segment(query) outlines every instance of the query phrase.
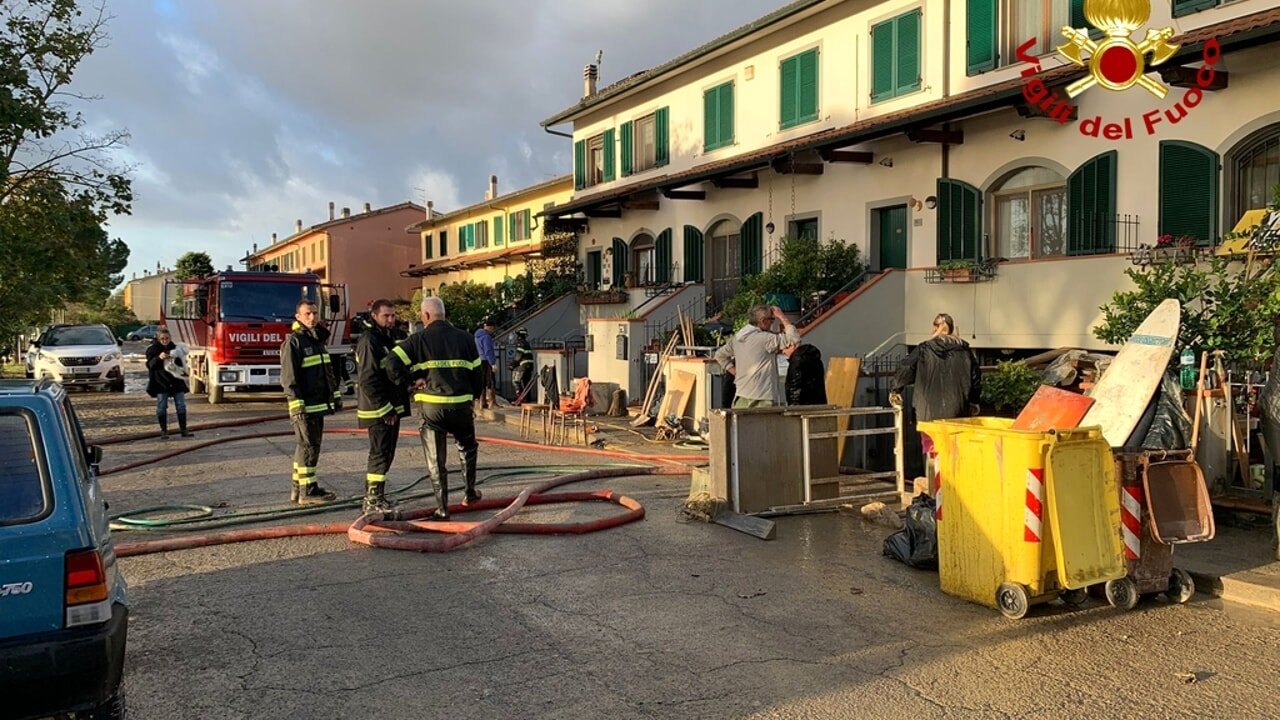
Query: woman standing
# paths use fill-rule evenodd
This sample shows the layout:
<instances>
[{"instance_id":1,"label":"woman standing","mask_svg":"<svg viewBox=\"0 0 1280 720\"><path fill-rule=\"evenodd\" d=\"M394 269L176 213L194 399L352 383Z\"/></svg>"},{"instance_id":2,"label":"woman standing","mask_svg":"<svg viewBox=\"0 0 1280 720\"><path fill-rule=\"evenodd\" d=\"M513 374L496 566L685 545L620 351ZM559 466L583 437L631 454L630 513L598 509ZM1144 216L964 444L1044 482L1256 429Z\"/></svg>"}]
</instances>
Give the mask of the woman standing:
<instances>
[{"instance_id":1,"label":"woman standing","mask_svg":"<svg viewBox=\"0 0 1280 720\"><path fill-rule=\"evenodd\" d=\"M186 382L168 371L166 365L176 347L167 328L161 328L146 353L146 363L149 373L147 392L150 396L156 398L156 413L161 432L161 439L168 439L167 409L169 396L173 396L181 437L194 437L187 429L185 394L189 391Z\"/></svg>"}]
</instances>

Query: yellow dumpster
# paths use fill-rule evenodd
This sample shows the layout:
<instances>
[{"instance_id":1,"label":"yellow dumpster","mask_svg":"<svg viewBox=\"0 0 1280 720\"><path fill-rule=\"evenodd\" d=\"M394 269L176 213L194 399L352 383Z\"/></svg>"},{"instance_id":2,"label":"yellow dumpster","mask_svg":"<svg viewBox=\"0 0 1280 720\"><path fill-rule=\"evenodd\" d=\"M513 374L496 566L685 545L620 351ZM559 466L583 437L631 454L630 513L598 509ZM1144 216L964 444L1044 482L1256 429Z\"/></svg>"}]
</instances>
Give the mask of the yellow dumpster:
<instances>
[{"instance_id":1,"label":"yellow dumpster","mask_svg":"<svg viewBox=\"0 0 1280 720\"><path fill-rule=\"evenodd\" d=\"M1012 421L1000 417L919 422L919 430L933 440L937 457L937 518L940 585L945 593L998 609L1009 618L1022 618L1030 606L1060 597L1072 606L1085 602L1087 586L1125 576L1126 570L1120 534L1120 509L1111 450L1098 428L1049 431L1011 431Z\"/></svg>"}]
</instances>

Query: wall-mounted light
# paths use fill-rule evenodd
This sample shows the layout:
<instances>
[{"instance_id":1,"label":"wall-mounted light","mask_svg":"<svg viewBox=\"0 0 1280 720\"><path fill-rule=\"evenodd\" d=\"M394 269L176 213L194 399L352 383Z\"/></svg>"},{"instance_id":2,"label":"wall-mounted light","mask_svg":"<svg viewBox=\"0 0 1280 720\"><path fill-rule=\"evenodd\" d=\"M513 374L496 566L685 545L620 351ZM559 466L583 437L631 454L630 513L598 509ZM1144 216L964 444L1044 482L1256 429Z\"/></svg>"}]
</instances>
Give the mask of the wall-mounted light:
<instances>
[{"instance_id":1,"label":"wall-mounted light","mask_svg":"<svg viewBox=\"0 0 1280 720\"><path fill-rule=\"evenodd\" d=\"M771 235L773 234L776 228L775 224L772 222L768 222L765 227L766 232Z\"/></svg>"},{"instance_id":2,"label":"wall-mounted light","mask_svg":"<svg viewBox=\"0 0 1280 720\"><path fill-rule=\"evenodd\" d=\"M937 205L937 200L936 196L928 196L924 202L925 206L929 209L935 209Z\"/></svg>"},{"instance_id":3,"label":"wall-mounted light","mask_svg":"<svg viewBox=\"0 0 1280 720\"><path fill-rule=\"evenodd\" d=\"M607 257L611 257L613 253L613 252L612 248L606 248L604 251L604 255Z\"/></svg>"},{"instance_id":4,"label":"wall-mounted light","mask_svg":"<svg viewBox=\"0 0 1280 720\"><path fill-rule=\"evenodd\" d=\"M1010 137L1020 142L1025 141L1026 135L1024 130L1019 129L1010 133Z\"/></svg>"},{"instance_id":5,"label":"wall-mounted light","mask_svg":"<svg viewBox=\"0 0 1280 720\"><path fill-rule=\"evenodd\" d=\"M894 165L893 161L891 157L885 157L879 161L879 165L889 168L893 167Z\"/></svg>"}]
</instances>

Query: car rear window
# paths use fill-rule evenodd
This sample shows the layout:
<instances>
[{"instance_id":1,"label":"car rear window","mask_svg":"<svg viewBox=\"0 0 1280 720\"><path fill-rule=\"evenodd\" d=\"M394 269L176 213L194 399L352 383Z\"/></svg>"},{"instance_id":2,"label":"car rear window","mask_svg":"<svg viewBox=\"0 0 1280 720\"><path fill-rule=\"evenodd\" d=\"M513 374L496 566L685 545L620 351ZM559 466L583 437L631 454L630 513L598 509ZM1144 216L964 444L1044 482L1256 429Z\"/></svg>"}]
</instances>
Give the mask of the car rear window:
<instances>
[{"instance_id":1,"label":"car rear window","mask_svg":"<svg viewBox=\"0 0 1280 720\"><path fill-rule=\"evenodd\" d=\"M44 516L49 508L49 492L42 461L38 454L39 450L33 417L23 411L0 414L0 525L10 525L33 521Z\"/></svg>"}]
</instances>

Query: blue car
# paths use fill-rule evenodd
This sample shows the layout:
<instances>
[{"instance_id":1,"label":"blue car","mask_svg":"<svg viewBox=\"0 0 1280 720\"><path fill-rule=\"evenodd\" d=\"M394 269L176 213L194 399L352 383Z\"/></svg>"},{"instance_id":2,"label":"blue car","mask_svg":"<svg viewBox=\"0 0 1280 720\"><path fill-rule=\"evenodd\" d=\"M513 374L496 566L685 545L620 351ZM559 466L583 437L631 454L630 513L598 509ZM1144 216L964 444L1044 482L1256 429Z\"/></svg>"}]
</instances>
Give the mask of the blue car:
<instances>
[{"instance_id":1,"label":"blue car","mask_svg":"<svg viewBox=\"0 0 1280 720\"><path fill-rule=\"evenodd\" d=\"M101 720L125 717L122 683L128 616L125 582L118 569L102 492L96 477L101 448L86 445L77 416L63 388L49 381L0 381L0 717L21 719L60 715Z\"/></svg>"}]
</instances>

